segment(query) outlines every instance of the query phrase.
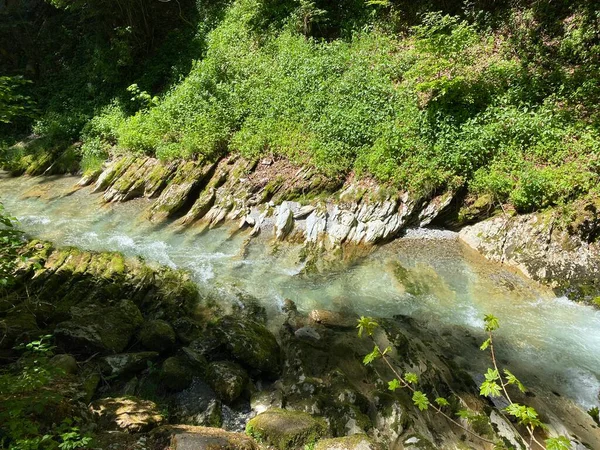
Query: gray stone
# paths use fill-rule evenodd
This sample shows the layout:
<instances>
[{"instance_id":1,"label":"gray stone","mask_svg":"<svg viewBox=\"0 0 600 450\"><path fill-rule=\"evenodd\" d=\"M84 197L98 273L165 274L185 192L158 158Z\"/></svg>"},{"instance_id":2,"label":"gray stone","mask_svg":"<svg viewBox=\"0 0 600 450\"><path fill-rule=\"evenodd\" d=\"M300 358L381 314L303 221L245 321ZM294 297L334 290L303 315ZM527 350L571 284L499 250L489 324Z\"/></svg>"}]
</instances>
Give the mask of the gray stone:
<instances>
[{"instance_id":1,"label":"gray stone","mask_svg":"<svg viewBox=\"0 0 600 450\"><path fill-rule=\"evenodd\" d=\"M235 363L227 361L218 361L208 365L206 372L206 380L211 387L216 393L220 399L229 404L236 400L242 393L248 382L249 378L244 369Z\"/></svg>"},{"instance_id":2,"label":"gray stone","mask_svg":"<svg viewBox=\"0 0 600 450\"><path fill-rule=\"evenodd\" d=\"M100 359L101 369L105 375L121 377L121 376L132 375L137 373L147 368L148 367L148 363L153 361L160 355L156 352L141 352L137 353L126 353L107 356Z\"/></svg>"},{"instance_id":3,"label":"gray stone","mask_svg":"<svg viewBox=\"0 0 600 450\"><path fill-rule=\"evenodd\" d=\"M50 359L49 363L55 367L57 367L62 370L67 374L75 374L79 371L78 365L76 359L72 355L66 354L58 354Z\"/></svg>"},{"instance_id":4,"label":"gray stone","mask_svg":"<svg viewBox=\"0 0 600 450\"><path fill-rule=\"evenodd\" d=\"M283 202L278 209L275 221L274 228L275 235L277 239L282 240L286 238L292 230L294 226L293 212L288 203L289 202Z\"/></svg>"}]
</instances>

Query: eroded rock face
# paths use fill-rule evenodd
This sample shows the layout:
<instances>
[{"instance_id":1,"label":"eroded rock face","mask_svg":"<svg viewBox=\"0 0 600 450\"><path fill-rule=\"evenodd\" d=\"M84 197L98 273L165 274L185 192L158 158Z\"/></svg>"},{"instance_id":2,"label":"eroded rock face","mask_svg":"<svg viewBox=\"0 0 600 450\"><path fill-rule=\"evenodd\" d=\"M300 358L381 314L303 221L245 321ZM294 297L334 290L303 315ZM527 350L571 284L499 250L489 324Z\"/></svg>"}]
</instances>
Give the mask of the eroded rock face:
<instances>
[{"instance_id":1,"label":"eroded rock face","mask_svg":"<svg viewBox=\"0 0 600 450\"><path fill-rule=\"evenodd\" d=\"M246 431L249 435L254 437L281 450L289 450L303 448L303 446L312 444L327 433L327 423L321 418L312 416L306 413L279 409L272 409L259 414L248 422Z\"/></svg>"},{"instance_id":2,"label":"eroded rock face","mask_svg":"<svg viewBox=\"0 0 600 450\"><path fill-rule=\"evenodd\" d=\"M91 412L96 416L99 428L106 431L122 431L130 433L136 433L148 431L162 424L164 420L158 409L157 405L153 402L132 397L121 397L117 398L107 398L95 401L90 406Z\"/></svg>"},{"instance_id":3,"label":"eroded rock face","mask_svg":"<svg viewBox=\"0 0 600 450\"><path fill-rule=\"evenodd\" d=\"M500 216L485 220L474 225L463 228L459 235L462 240L489 259L514 266L533 279L546 283L561 293L565 293L573 298L591 300L600 293L600 243L597 237L597 214L582 206L579 216L566 227L557 213L549 212L530 214L512 217Z\"/></svg>"}]
</instances>

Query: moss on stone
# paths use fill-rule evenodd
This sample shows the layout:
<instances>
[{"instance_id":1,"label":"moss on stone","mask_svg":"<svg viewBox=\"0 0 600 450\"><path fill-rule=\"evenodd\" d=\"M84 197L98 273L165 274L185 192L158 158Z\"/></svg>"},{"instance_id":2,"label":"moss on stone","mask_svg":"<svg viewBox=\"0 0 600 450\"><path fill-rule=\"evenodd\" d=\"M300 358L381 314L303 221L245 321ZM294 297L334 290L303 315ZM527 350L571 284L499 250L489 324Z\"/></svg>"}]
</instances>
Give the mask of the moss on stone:
<instances>
[{"instance_id":1,"label":"moss on stone","mask_svg":"<svg viewBox=\"0 0 600 450\"><path fill-rule=\"evenodd\" d=\"M258 415L247 423L246 429L246 433L251 436L260 441L273 446L279 450L287 450L300 449L307 445L313 445L319 439L327 434L327 425L324 419L302 412L278 409L272 409Z\"/></svg>"},{"instance_id":2,"label":"moss on stone","mask_svg":"<svg viewBox=\"0 0 600 450\"><path fill-rule=\"evenodd\" d=\"M139 337L141 344L146 348L161 353L170 349L174 346L176 339L175 332L169 323L163 320L152 320L145 323L140 330Z\"/></svg>"},{"instance_id":3,"label":"moss on stone","mask_svg":"<svg viewBox=\"0 0 600 450\"><path fill-rule=\"evenodd\" d=\"M177 356L173 357L170 357L165 360L162 365L160 375L161 381L170 389L176 391L180 391L186 388L191 384L194 374L194 370L185 358Z\"/></svg>"}]
</instances>

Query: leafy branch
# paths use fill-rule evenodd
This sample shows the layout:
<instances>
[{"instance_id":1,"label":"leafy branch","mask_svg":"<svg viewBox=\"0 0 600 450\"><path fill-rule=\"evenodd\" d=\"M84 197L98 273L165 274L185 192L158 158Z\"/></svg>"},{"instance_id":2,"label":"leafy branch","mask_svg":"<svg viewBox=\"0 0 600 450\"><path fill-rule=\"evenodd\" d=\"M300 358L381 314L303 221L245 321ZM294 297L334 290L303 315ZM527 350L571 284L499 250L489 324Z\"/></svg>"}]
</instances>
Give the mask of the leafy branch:
<instances>
[{"instance_id":1,"label":"leafy branch","mask_svg":"<svg viewBox=\"0 0 600 450\"><path fill-rule=\"evenodd\" d=\"M513 417L526 428L529 435L528 449L535 443L539 448L549 450L571 450L570 440L564 436L546 439L543 445L534 435L537 428L544 429L548 427L542 423L536 410L532 407L513 402L506 387L513 384L520 392L526 392L526 388L513 373L506 369L501 372L499 369L494 349L493 334L499 327L499 320L491 314L484 317L485 329L489 336L480 347L481 351L489 349L493 365L484 375L485 380L480 387L480 395L488 397L497 397L504 396L509 404L503 411ZM393 392L399 389L408 389L412 394L413 404L421 411L432 409L458 427L478 439L486 443L495 444L495 442L470 430L448 415L443 409L451 405L445 397L438 397L432 402L425 393L415 387L419 380L417 374L410 372L401 375L391 361L389 355L391 347L383 349L378 345L374 338L374 333L379 324L371 318L361 317L357 324L359 338L366 334L374 343L374 350L364 357L363 364L368 365L381 358L396 377L388 382L388 389ZM458 411L458 416L467 419L472 416L467 410Z\"/></svg>"}]
</instances>

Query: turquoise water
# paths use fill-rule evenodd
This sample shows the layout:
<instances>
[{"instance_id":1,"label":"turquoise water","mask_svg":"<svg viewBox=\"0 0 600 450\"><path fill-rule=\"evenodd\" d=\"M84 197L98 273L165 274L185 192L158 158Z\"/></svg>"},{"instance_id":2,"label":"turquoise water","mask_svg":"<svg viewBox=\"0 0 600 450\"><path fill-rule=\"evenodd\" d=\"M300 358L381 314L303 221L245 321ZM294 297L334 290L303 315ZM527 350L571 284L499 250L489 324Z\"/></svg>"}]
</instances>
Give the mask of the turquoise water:
<instances>
[{"instance_id":1,"label":"turquoise water","mask_svg":"<svg viewBox=\"0 0 600 450\"><path fill-rule=\"evenodd\" d=\"M198 229L181 229L175 222L161 227L153 225L144 218L149 200L136 200L122 204L103 205L100 194L91 194L88 188L73 192L77 178L8 178L3 175L0 179L0 199L8 210L19 218L22 228L31 235L52 241L59 245L71 245L92 250L115 250L162 264L188 270L202 289L219 292L221 296L232 300L241 291L255 296L272 316L276 315L284 299L291 298L303 312L322 308L382 317L404 314L418 319L434 330L459 327L481 339L482 317L487 313L498 315L502 325L499 335L502 357L514 372L526 380L570 398L585 408L597 405L600 384L600 311L554 296L551 292L503 266L488 262L462 244L453 233L421 230L410 231L407 236L350 262L337 262L314 274L304 274L300 244L273 244L271 237L263 235L249 241L247 231L239 232L233 228L223 227L200 233ZM463 348L448 349L457 358L472 358L477 350L471 343ZM404 277L397 277L399 264L403 269Z\"/></svg>"}]
</instances>

